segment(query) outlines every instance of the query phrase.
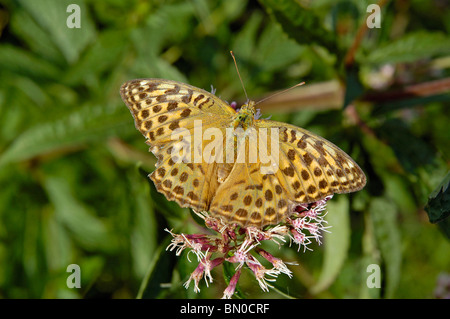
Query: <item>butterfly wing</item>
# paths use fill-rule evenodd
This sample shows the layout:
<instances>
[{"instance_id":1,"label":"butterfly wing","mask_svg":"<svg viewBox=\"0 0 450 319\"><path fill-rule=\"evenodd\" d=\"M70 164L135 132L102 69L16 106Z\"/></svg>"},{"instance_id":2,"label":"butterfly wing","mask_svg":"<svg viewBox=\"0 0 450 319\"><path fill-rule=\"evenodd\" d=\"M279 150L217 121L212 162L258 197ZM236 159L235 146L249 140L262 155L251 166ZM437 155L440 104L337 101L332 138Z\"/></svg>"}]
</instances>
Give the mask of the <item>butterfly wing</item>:
<instances>
[{"instance_id":1,"label":"butterfly wing","mask_svg":"<svg viewBox=\"0 0 450 319\"><path fill-rule=\"evenodd\" d=\"M122 85L120 92L123 100L129 109L134 118L136 127L147 139L147 144L151 146L151 150L158 159L155 171L149 175L159 192L163 193L169 200L174 200L183 207L191 207L198 210L207 210L218 184L217 176L226 177L231 169L227 164L218 165L205 157L195 162L196 151L201 153L207 145L214 142L202 141L202 137L207 129L213 127L222 129L228 125L235 110L213 94L189 85L174 81L159 79L140 79L127 82ZM216 149L221 154L220 146L224 143L218 138L213 140L218 145ZM191 146L185 148L187 139L183 140L183 136L190 138ZM200 140L199 145L194 144L195 134Z\"/></svg>"},{"instance_id":2,"label":"butterfly wing","mask_svg":"<svg viewBox=\"0 0 450 319\"><path fill-rule=\"evenodd\" d=\"M331 142L307 130L291 125L279 122L267 120L260 120L257 124L261 127L265 127L278 128L280 133L280 169L277 174L287 192L292 195L297 202L306 203L313 202L335 193L346 193L358 191L364 187L366 183L366 178L364 173L355 161L348 155L338 147Z\"/></svg>"},{"instance_id":3,"label":"butterfly wing","mask_svg":"<svg viewBox=\"0 0 450 319\"><path fill-rule=\"evenodd\" d=\"M267 161L254 163L236 164L225 182L219 186L211 205L211 213L224 219L229 222L235 222L244 226L254 226L260 228L283 221L292 210L295 205L308 203L317 201L335 193L345 193L352 192L362 189L366 182L366 178L362 170L346 153L329 141L311 132L295 126L279 122L267 120L257 120L255 124L258 137L269 148L267 141L271 139L272 129L276 130L279 147L277 154L269 152L269 156L273 159L272 163L277 163L273 172L266 173L261 169L267 166ZM261 128L267 128L267 138L260 134ZM251 154L247 144L246 154Z\"/></svg>"},{"instance_id":4,"label":"butterfly wing","mask_svg":"<svg viewBox=\"0 0 450 319\"><path fill-rule=\"evenodd\" d=\"M173 130L184 125L189 124L193 125L192 119L197 118L205 119L220 115L227 117L231 116L235 114L235 110L213 94L190 85L174 81L162 79L137 79L126 82L122 85L120 91L121 96L134 118L136 128L149 140L152 145L160 144L164 142Z\"/></svg>"},{"instance_id":5,"label":"butterfly wing","mask_svg":"<svg viewBox=\"0 0 450 319\"><path fill-rule=\"evenodd\" d=\"M235 163L226 180L219 185L211 203L210 212L213 216L218 216L230 223L237 223L245 227L252 226L261 228L265 225L276 224L285 219L288 212L288 203L280 183L275 174L266 174L265 168L271 164L261 163L260 158L252 157L255 154L260 154L260 148L259 139L263 140L262 144L267 145L267 139L270 139L270 135L261 135L256 129L253 140L249 135L245 135L236 139L241 139L241 143L236 143L236 150Z\"/></svg>"},{"instance_id":6,"label":"butterfly wing","mask_svg":"<svg viewBox=\"0 0 450 319\"><path fill-rule=\"evenodd\" d=\"M283 189L280 182L276 176L272 174L261 174L260 170L261 166L257 164L235 164L232 171L230 172L229 179L219 186L211 204L210 213L215 216L218 216L230 223L236 223L246 227L251 226L259 228L272 224L276 224L284 220L288 216L289 202L285 197L286 193Z\"/></svg>"}]
</instances>

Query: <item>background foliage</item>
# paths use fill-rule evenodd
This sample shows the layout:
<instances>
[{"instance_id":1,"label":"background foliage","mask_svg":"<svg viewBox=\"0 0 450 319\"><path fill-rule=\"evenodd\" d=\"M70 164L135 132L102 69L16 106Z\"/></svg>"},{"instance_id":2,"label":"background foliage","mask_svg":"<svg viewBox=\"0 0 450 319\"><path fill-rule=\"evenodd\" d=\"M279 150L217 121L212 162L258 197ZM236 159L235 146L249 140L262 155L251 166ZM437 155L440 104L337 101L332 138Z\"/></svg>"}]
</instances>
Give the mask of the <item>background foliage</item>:
<instances>
[{"instance_id":1,"label":"background foliage","mask_svg":"<svg viewBox=\"0 0 450 319\"><path fill-rule=\"evenodd\" d=\"M169 241L163 227L173 228L175 232L201 232L190 213L156 193L146 174L153 170L155 162L119 96L119 86L127 80L143 77L157 77L181 81L209 90L212 84L218 95L227 100L243 101L243 94L229 51L234 50L249 96L256 101L269 93L306 81L307 85L261 104L263 115L309 129L334 142L351 155L366 172L368 183L364 190L355 194L335 196L329 204L328 220L333 230L313 252L297 252L296 247L265 247L280 258L298 262L300 266L290 266L294 279L279 277L276 290L263 294L249 272L242 273L240 289L244 297L347 298L431 298L444 296L442 281L450 274L449 177L445 178L449 168L450 62L450 5L448 1L381 1L381 29L366 29L366 8L372 1L278 1L270 0L184 1L2 0L0 15L0 297L7 298L164 298L219 298L226 285L222 273L233 273L233 268L221 267L213 273L215 281L208 289L202 282L200 295L182 287L193 268L186 258L164 250ZM368 264L379 264L382 271L382 289L369 289L366 284ZM81 289L69 289L66 285L68 264L79 264L82 272ZM81 5L81 29L66 28L67 6L72 3Z\"/></svg>"}]
</instances>

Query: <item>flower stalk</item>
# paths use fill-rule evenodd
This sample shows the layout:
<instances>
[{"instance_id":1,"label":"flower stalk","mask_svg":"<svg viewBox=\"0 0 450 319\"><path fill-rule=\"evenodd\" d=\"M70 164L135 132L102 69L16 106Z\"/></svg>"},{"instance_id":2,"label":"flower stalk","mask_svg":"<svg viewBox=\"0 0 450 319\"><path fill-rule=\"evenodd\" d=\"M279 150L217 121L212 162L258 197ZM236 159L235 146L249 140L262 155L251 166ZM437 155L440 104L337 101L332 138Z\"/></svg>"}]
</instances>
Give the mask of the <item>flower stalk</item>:
<instances>
[{"instance_id":1,"label":"flower stalk","mask_svg":"<svg viewBox=\"0 0 450 319\"><path fill-rule=\"evenodd\" d=\"M219 218L214 218L206 212L196 212L205 222L207 228L217 233L216 235L196 234L177 234L165 228L173 238L166 250L175 251L178 257L186 248L188 252L187 257L190 263L189 254L193 252L197 259L198 265L184 284L186 290L193 281L195 293L200 292L200 281L204 278L207 288L213 281L211 270L225 262L236 265L235 272L223 294L223 298L231 298L234 294L243 268L249 269L255 277L261 289L266 292L273 287L270 283L275 282L279 274L284 274L292 279L292 272L286 264L296 265L296 263L285 262L260 247L262 241L273 241L280 247L285 243L287 237L298 246L298 252L303 246L303 251L312 250L309 246L313 240L321 245L322 231L328 232L329 227L324 219L327 201L333 197L329 196L324 199L313 203L296 206L284 223L274 226L270 226L263 230L252 227L243 227L236 224L226 224ZM273 266L267 269L256 257L260 258L265 264Z\"/></svg>"}]
</instances>

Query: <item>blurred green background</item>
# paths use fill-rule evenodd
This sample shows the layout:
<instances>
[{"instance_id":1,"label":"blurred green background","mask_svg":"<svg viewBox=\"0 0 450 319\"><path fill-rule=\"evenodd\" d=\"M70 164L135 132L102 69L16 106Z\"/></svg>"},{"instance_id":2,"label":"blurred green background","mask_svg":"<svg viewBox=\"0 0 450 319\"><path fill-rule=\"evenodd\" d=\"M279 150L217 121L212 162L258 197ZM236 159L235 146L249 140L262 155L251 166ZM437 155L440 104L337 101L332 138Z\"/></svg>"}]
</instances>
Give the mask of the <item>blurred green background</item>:
<instances>
[{"instance_id":1,"label":"blurred green background","mask_svg":"<svg viewBox=\"0 0 450 319\"><path fill-rule=\"evenodd\" d=\"M444 283L450 275L449 177L450 105L450 1L381 1L381 28L367 28L367 6L376 1L284 0L171 1L79 0L1 0L0 15L0 298L137 298L221 298L225 284L222 265L212 273L216 281L207 288L202 280L200 295L181 287L196 265L187 261L186 256L165 251L169 238L163 228L173 228L175 232L202 232L188 211L158 195L146 177L156 164L118 93L121 83L136 78L163 78L185 82L209 91L212 84L220 97L228 101L246 101L229 51L233 49L249 96L253 101L306 80L306 85L260 104L263 116L300 126L319 134L337 144L357 161L368 177L367 187L356 194L335 196L329 204L327 217L332 231L313 252L298 252L296 247L263 246L278 257L300 264L289 268L294 272L293 280L281 275L271 293L262 293L250 272L244 271L239 284L245 298L440 298L449 293ZM379 264L382 273L381 288L366 287L369 264ZM81 28L67 28L68 4L78 4L81 11ZM69 264L79 264L81 271L81 288L67 288Z\"/></svg>"}]
</instances>

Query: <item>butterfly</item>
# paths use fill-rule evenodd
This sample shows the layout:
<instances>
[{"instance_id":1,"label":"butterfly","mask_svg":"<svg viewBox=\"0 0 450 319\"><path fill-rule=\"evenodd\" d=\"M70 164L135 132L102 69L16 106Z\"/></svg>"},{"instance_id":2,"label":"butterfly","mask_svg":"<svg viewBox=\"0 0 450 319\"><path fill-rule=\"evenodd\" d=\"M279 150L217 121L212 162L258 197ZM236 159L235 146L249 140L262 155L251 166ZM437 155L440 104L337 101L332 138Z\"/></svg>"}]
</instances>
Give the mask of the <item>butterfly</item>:
<instances>
[{"instance_id":1,"label":"butterfly","mask_svg":"<svg viewBox=\"0 0 450 319\"><path fill-rule=\"evenodd\" d=\"M143 134L150 149L157 159L156 168L149 176L158 190L169 200L176 201L181 207L189 207L197 211L207 211L214 217L220 218L227 224L235 223L244 227L254 226L258 229L284 221L297 205L315 202L335 193L346 193L358 191L366 185L366 178L362 170L349 155L327 140L309 131L289 124L257 118L253 100L246 103L237 111L226 102L209 92L184 83L162 79L136 79L124 83L120 90L121 96L134 118L136 128ZM265 154L258 157L258 153Z\"/></svg>"}]
</instances>

